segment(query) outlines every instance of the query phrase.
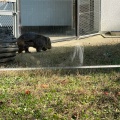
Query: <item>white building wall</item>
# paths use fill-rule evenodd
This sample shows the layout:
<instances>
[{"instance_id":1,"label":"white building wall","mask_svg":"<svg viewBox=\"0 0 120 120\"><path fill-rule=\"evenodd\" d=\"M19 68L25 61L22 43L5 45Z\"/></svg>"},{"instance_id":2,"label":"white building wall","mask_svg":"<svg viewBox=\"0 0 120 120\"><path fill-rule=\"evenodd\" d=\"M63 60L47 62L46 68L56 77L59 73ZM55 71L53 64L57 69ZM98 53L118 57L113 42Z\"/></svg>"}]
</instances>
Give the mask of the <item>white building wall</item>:
<instances>
[{"instance_id":1,"label":"white building wall","mask_svg":"<svg viewBox=\"0 0 120 120\"><path fill-rule=\"evenodd\" d=\"M101 31L120 31L120 0L101 0Z\"/></svg>"},{"instance_id":2,"label":"white building wall","mask_svg":"<svg viewBox=\"0 0 120 120\"><path fill-rule=\"evenodd\" d=\"M72 3L72 0L21 0L21 25L24 26L71 26L72 22L72 11L71 7Z\"/></svg>"}]
</instances>

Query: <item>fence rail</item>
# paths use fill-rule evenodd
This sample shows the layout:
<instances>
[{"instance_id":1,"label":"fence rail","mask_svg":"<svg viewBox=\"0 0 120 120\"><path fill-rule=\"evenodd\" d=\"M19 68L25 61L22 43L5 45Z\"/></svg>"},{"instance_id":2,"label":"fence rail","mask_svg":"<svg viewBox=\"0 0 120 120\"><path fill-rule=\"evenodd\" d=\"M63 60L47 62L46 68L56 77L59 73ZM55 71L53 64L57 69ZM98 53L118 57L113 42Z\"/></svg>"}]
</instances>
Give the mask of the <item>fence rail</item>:
<instances>
[{"instance_id":1,"label":"fence rail","mask_svg":"<svg viewBox=\"0 0 120 120\"><path fill-rule=\"evenodd\" d=\"M0 0L0 2L16 2L16 0Z\"/></svg>"}]
</instances>

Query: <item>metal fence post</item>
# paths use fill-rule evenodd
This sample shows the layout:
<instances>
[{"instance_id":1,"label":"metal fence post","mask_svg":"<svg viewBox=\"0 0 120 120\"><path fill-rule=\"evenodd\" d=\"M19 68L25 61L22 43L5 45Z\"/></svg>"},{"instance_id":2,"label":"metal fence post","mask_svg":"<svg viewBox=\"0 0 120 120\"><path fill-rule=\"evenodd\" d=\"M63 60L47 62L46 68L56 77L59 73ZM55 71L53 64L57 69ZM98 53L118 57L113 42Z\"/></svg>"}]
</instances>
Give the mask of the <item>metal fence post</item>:
<instances>
[{"instance_id":1,"label":"metal fence post","mask_svg":"<svg viewBox=\"0 0 120 120\"><path fill-rule=\"evenodd\" d=\"M79 11L79 6L80 2L81 1L77 0L77 38L79 38L79 16L80 18Z\"/></svg>"},{"instance_id":2,"label":"metal fence post","mask_svg":"<svg viewBox=\"0 0 120 120\"><path fill-rule=\"evenodd\" d=\"M20 12L20 0L17 0L16 4L17 8L16 7L17 15L17 36L15 37L19 37L21 34L21 25Z\"/></svg>"},{"instance_id":3,"label":"metal fence post","mask_svg":"<svg viewBox=\"0 0 120 120\"><path fill-rule=\"evenodd\" d=\"M16 30L17 29L16 26L17 25L16 20L16 2L14 2L12 3L13 11L13 34L16 38L17 35Z\"/></svg>"}]
</instances>

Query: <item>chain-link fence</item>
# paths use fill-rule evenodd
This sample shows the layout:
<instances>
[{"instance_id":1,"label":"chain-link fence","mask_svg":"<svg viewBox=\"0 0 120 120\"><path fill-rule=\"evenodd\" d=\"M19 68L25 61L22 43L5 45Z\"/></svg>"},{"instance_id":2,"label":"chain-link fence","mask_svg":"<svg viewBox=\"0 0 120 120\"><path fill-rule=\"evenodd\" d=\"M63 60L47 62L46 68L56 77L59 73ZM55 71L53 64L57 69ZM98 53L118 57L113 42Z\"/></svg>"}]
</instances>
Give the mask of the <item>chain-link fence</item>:
<instances>
[{"instance_id":1,"label":"chain-link fence","mask_svg":"<svg viewBox=\"0 0 120 120\"><path fill-rule=\"evenodd\" d=\"M13 3L11 2L4 2L0 1L0 14L1 12L0 17L0 27L9 28L7 29L11 30L12 34L13 32L13 17L14 16L10 15L10 12L14 11L13 10Z\"/></svg>"},{"instance_id":2,"label":"chain-link fence","mask_svg":"<svg viewBox=\"0 0 120 120\"><path fill-rule=\"evenodd\" d=\"M1 0L0 3L0 27L2 28L6 28L10 30L12 34L16 37L19 35L19 26L18 28L19 24L19 15L18 11L19 7L19 0L15 1L17 0Z\"/></svg>"},{"instance_id":3,"label":"chain-link fence","mask_svg":"<svg viewBox=\"0 0 120 120\"><path fill-rule=\"evenodd\" d=\"M16 17L16 1L14 0L1 0L0 3L0 63L8 62L9 61L14 60L14 59L16 55L16 51L18 51L18 46L16 44L16 34L14 33L18 33L16 31L17 22L15 21L17 20Z\"/></svg>"},{"instance_id":4,"label":"chain-link fence","mask_svg":"<svg viewBox=\"0 0 120 120\"><path fill-rule=\"evenodd\" d=\"M78 18L78 22L79 26L78 31L80 32L78 32L80 36L91 34L98 33L100 30L100 0L95 0L97 1L93 0L78 0L78 15L79 13Z\"/></svg>"}]
</instances>

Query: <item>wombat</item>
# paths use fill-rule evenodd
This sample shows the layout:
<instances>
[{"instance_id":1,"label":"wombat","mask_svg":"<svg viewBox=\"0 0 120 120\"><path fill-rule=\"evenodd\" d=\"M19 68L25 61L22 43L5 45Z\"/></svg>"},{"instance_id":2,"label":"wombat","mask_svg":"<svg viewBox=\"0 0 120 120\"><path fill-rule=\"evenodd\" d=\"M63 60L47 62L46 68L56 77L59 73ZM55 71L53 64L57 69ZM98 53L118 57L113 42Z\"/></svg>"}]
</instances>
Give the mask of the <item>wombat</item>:
<instances>
[{"instance_id":1,"label":"wombat","mask_svg":"<svg viewBox=\"0 0 120 120\"><path fill-rule=\"evenodd\" d=\"M51 42L49 37L46 37L37 33L32 32L28 32L23 34L18 38L17 37L17 41L18 49L19 47L18 53L23 53L21 52L25 50L26 53L30 53L28 49L30 48L28 47L32 47L36 48L36 51L39 52L42 50L45 51L48 49L51 49Z\"/></svg>"}]
</instances>

